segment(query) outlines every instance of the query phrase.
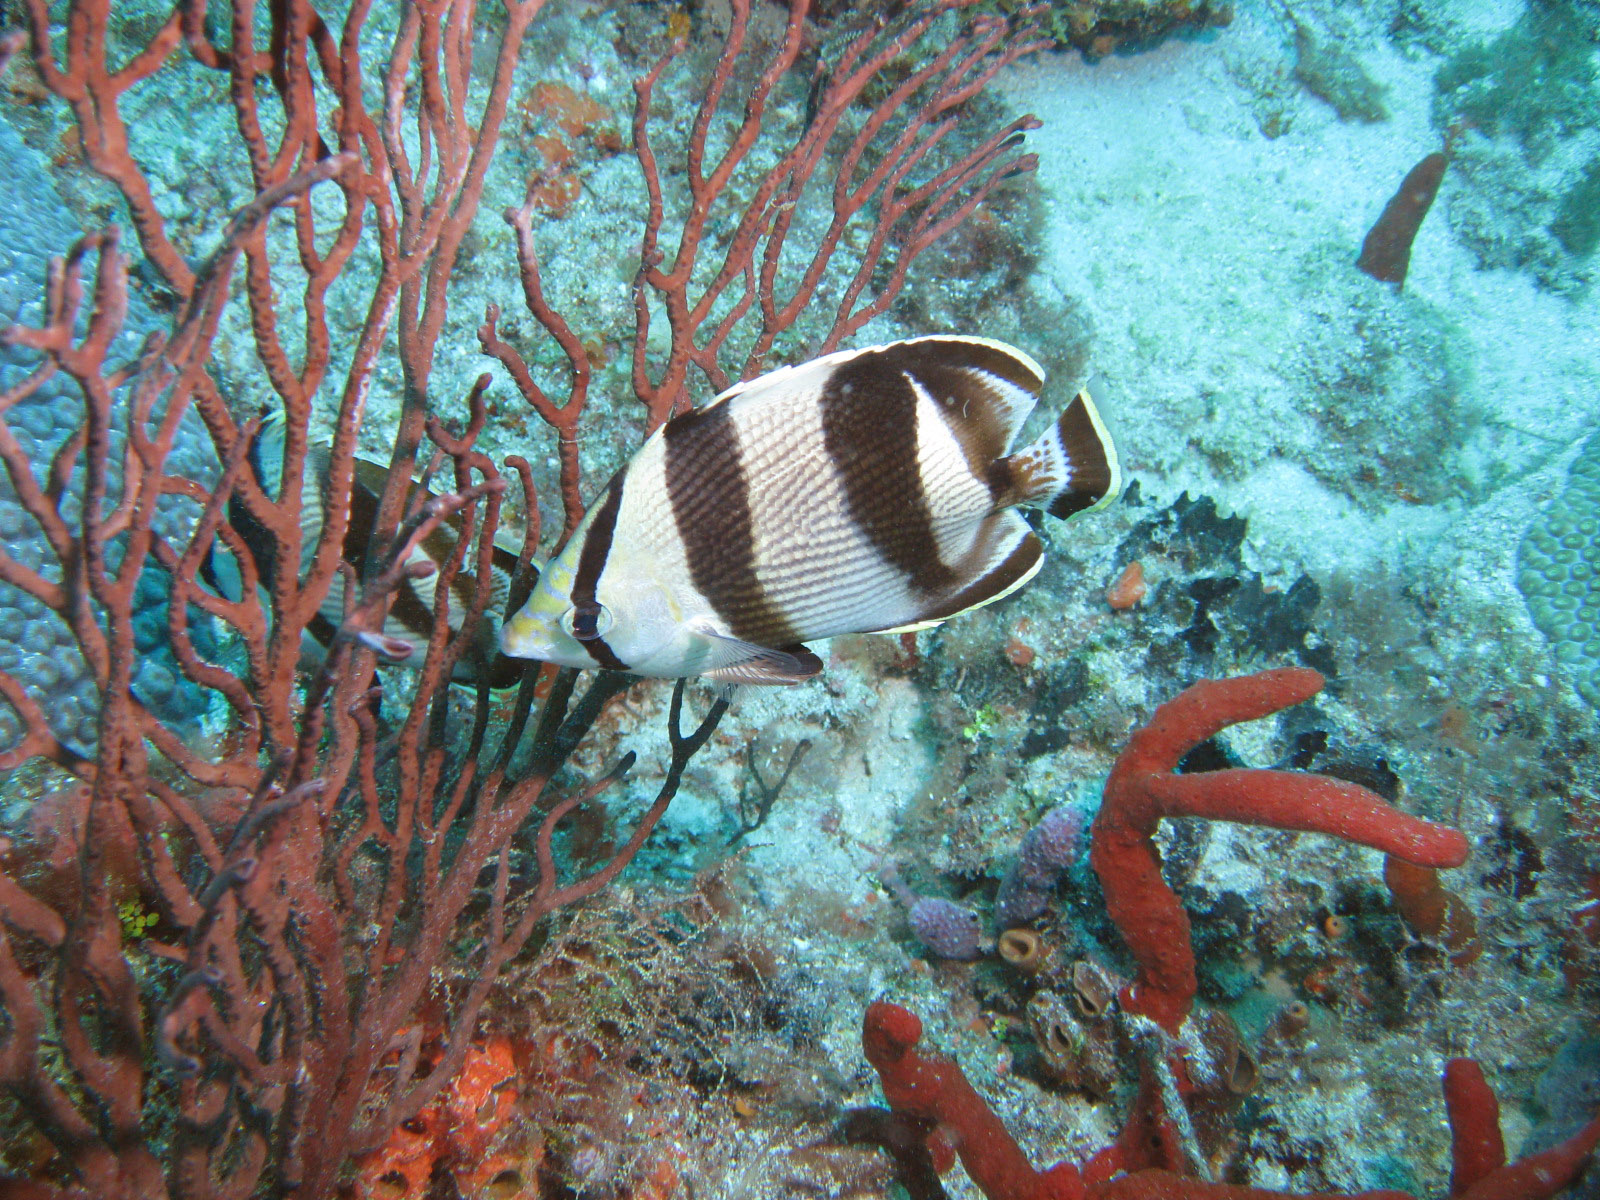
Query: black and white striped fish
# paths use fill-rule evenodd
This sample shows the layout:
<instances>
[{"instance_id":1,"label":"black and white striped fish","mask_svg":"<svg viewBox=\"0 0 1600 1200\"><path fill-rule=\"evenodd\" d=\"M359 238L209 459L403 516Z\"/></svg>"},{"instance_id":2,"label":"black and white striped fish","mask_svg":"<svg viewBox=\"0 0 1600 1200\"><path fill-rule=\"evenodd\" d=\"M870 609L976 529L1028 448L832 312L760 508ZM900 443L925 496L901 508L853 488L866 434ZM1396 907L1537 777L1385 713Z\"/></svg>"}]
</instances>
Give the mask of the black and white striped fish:
<instances>
[{"instance_id":1,"label":"black and white striped fish","mask_svg":"<svg viewBox=\"0 0 1600 1200\"><path fill-rule=\"evenodd\" d=\"M522 665L496 652L492 615L505 611L518 556L507 537L493 547L491 593L475 644L457 662L455 681L469 684L485 677L494 688L512 687L522 676ZM413 654L396 665L420 668L434 627L437 574L404 579L398 587L382 632L385 636L412 644ZM342 557L360 571L390 468L358 457L354 462L349 516ZM329 447L315 442L308 447L300 513L302 578L312 563L324 523ZM276 500L282 468L284 443L283 413L277 412L264 422L248 450L248 463L262 491ZM237 495L230 499L227 517L244 542L263 588L272 577L278 541L253 516ZM304 630L301 650L306 663L317 662L329 645L344 615L344 577L335 574L330 590ZM242 593L242 571L220 540L202 564L201 574L216 592L236 602ZM462 530L459 519L446 519L412 551L409 561L440 566L454 553ZM474 573L463 568L453 579L448 617L452 631L459 630L464 613L469 611L476 584Z\"/></svg>"},{"instance_id":2,"label":"black and white striped fish","mask_svg":"<svg viewBox=\"0 0 1600 1200\"><path fill-rule=\"evenodd\" d=\"M830 355L735 385L706 406L666 422L611 481L567 546L548 564L530 600L500 631L505 655L661 677L704 675L726 683L793 684L820 673L822 662L801 643L844 633L919 630L1003 597L1025 584L1042 565L1042 544L1013 506L1033 506L1063 518L1102 507L1117 496L1120 479L1115 449L1087 393L1081 391L1042 438L1012 454L1010 444L1040 395L1044 372L1029 356L1007 345L982 338L932 336Z\"/></svg>"}]
</instances>

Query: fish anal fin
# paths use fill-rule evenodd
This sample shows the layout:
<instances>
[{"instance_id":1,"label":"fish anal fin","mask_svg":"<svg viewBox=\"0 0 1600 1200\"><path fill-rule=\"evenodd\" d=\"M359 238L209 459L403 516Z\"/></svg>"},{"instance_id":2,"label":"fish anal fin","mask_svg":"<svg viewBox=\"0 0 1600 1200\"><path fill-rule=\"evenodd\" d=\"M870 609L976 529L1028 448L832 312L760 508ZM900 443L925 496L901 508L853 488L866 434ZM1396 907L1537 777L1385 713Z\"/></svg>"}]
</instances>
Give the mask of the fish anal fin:
<instances>
[{"instance_id":1,"label":"fish anal fin","mask_svg":"<svg viewBox=\"0 0 1600 1200\"><path fill-rule=\"evenodd\" d=\"M877 634L903 634L920 632L937 627L943 624L949 618L937 618L917 621L881 630L871 631Z\"/></svg>"},{"instance_id":2,"label":"fish anal fin","mask_svg":"<svg viewBox=\"0 0 1600 1200\"><path fill-rule=\"evenodd\" d=\"M798 644L781 649L762 646L708 630L701 630L702 635L721 643L725 650L741 655L738 661L703 672L703 677L713 682L724 684L791 685L807 681L821 673L823 666L821 659L806 647Z\"/></svg>"},{"instance_id":3,"label":"fish anal fin","mask_svg":"<svg viewBox=\"0 0 1600 1200\"><path fill-rule=\"evenodd\" d=\"M992 464L998 487L997 507L1020 505L1039 508L1061 519L1109 505L1121 491L1121 473L1115 447L1087 391L1082 389L1054 423L1034 443Z\"/></svg>"},{"instance_id":4,"label":"fish anal fin","mask_svg":"<svg viewBox=\"0 0 1600 1200\"><path fill-rule=\"evenodd\" d=\"M1005 511L991 516L992 528L987 537L986 563L972 581L960 589L944 596L926 610L922 621L930 623L946 620L1002 600L1028 583L1040 569L1044 558L1042 544L1021 516L1015 512Z\"/></svg>"}]
</instances>

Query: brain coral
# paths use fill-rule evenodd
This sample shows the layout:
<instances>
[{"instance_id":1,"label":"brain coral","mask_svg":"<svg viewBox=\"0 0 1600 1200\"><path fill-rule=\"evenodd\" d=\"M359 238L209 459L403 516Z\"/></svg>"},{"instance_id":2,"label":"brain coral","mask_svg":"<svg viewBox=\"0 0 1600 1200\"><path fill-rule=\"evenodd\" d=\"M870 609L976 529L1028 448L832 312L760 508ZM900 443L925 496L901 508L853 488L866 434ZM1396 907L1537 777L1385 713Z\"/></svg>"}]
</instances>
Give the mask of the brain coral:
<instances>
[{"instance_id":1,"label":"brain coral","mask_svg":"<svg viewBox=\"0 0 1600 1200\"><path fill-rule=\"evenodd\" d=\"M41 320L40 299L49 256L66 251L80 230L36 156L0 116L0 162L5 164L6 181L0 192L0 327ZM100 701L95 687L68 627L39 601L8 585L0 585L0 669L12 674L42 704L58 737L82 752L93 748ZM134 691L158 716L180 722L198 715L204 707L199 690L182 678L165 644L166 632L163 582L150 570L140 580L135 629L141 657ZM40 483L56 450L82 422L82 403L74 384L59 375L5 411L4 420L33 463ZM16 561L51 578L59 578L59 565L40 529L18 500L8 474L0 468L0 539ZM167 466L168 472L206 483L217 478L215 458L198 419L189 414ZM145 333L157 324L137 295L131 295L126 326L112 353L113 362L133 358ZM0 345L0 392L21 382L38 364L37 354ZM192 517L176 502L156 516L156 528L165 538L181 538ZM14 711L0 702L0 751L14 746L21 731ZM111 488L118 486L123 433L114 431ZM78 513L77 489L70 488L63 500L63 513L72 521Z\"/></svg>"},{"instance_id":2,"label":"brain coral","mask_svg":"<svg viewBox=\"0 0 1600 1200\"><path fill-rule=\"evenodd\" d=\"M1591 704L1600 705L1600 435L1590 436L1572 465L1566 490L1550 503L1530 527L1521 545L1517 582L1536 625L1548 637L1558 660L1563 664L1580 694Z\"/></svg>"}]
</instances>

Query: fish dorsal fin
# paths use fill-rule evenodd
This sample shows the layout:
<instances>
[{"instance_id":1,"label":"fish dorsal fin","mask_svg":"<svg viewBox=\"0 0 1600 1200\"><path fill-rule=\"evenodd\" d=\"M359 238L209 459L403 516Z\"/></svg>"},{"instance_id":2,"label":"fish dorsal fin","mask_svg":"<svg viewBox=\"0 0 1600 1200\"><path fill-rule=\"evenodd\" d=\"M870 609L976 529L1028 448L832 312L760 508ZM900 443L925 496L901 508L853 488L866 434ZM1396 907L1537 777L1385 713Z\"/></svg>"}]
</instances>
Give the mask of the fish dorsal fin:
<instances>
[{"instance_id":1,"label":"fish dorsal fin","mask_svg":"<svg viewBox=\"0 0 1600 1200\"><path fill-rule=\"evenodd\" d=\"M885 348L940 406L947 421L972 462L986 464L1005 454L1039 397L1045 379L1042 367L1028 355L1004 343L980 337L935 336L914 339Z\"/></svg>"},{"instance_id":2,"label":"fish dorsal fin","mask_svg":"<svg viewBox=\"0 0 1600 1200\"><path fill-rule=\"evenodd\" d=\"M330 449L326 443L315 441L308 443L303 472L299 524L302 537L302 572L309 566L322 531L326 504L324 491L329 473ZM258 485L266 495L276 501L280 498L286 438L286 415L282 409L276 409L265 415L249 449L249 461Z\"/></svg>"},{"instance_id":3,"label":"fish dorsal fin","mask_svg":"<svg viewBox=\"0 0 1600 1200\"><path fill-rule=\"evenodd\" d=\"M1030 446L995 463L996 480L1002 485L997 508L1020 504L1041 509L1061 519L1102 508L1114 501L1121 489L1121 474L1115 447L1086 389L1080 391L1054 424Z\"/></svg>"},{"instance_id":4,"label":"fish dorsal fin","mask_svg":"<svg viewBox=\"0 0 1600 1200\"><path fill-rule=\"evenodd\" d=\"M836 379L859 375L866 382L877 372L886 371L911 378L938 404L973 463L986 465L1004 454L1038 398L1043 382L1043 368L1026 353L994 339L951 335L929 335L856 350L838 351L798 365L779 368L726 389L700 411L734 401L751 403L801 392L817 392ZM854 393L869 404L876 394L869 386Z\"/></svg>"},{"instance_id":5,"label":"fish dorsal fin","mask_svg":"<svg viewBox=\"0 0 1600 1200\"><path fill-rule=\"evenodd\" d=\"M840 351L798 364L776 368L753 378L737 382L694 411L703 412L736 401L757 403L765 400L791 396L798 392L817 392L831 372L844 362L870 351L866 350Z\"/></svg>"},{"instance_id":6,"label":"fish dorsal fin","mask_svg":"<svg viewBox=\"0 0 1600 1200\"><path fill-rule=\"evenodd\" d=\"M494 538L495 554L497 560L503 557L509 558L510 565L506 570L513 573L520 556L523 544L523 530L519 527L511 527L505 524L506 514L503 507L501 513L501 522L497 527Z\"/></svg>"}]
</instances>

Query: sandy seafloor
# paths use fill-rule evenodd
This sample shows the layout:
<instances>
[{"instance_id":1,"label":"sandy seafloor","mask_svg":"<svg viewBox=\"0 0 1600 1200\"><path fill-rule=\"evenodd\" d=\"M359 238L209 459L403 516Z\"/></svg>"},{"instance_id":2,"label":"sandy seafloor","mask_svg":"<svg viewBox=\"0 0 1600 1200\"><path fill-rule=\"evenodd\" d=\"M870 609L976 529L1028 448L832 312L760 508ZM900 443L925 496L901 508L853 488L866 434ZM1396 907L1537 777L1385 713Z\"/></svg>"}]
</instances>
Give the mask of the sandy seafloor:
<instances>
[{"instance_id":1,"label":"sandy seafloor","mask_svg":"<svg viewBox=\"0 0 1600 1200\"><path fill-rule=\"evenodd\" d=\"M1270 140L1258 130L1254 78L1285 70L1282 23L1243 11L1231 25L1198 41L1171 40L1149 52L1088 63L1074 55L1052 56L1012 71L1005 91L1046 123L1033 140L1051 210L1044 284L1081 300L1094 320L1093 382L1133 471L1164 494L1184 488L1206 491L1248 517L1263 572L1334 571L1365 558L1432 575L1438 584L1479 593L1515 614L1511 551L1536 507L1559 485L1569 457L1600 414L1596 301L1592 289L1567 298L1542 289L1524 272L1482 269L1448 224L1454 177L1418 235L1404 289L1407 300L1449 322L1470 367L1458 414L1440 417L1442 438L1417 445L1390 495L1358 496L1315 478L1332 460L1348 474L1378 460L1379 449L1315 429L1312 414L1362 400L1304 382L1316 324L1344 318L1353 336L1359 317L1341 304L1369 288L1355 269L1353 251L1409 168L1442 143L1429 118L1436 57L1403 55L1379 36L1345 45L1387 90L1387 121L1342 121L1332 107L1301 90L1277 97L1288 132ZM1458 473L1472 479L1471 495L1432 506L1405 502L1400 485ZM1449 14L1466 29L1493 29L1517 16L1517 5L1451 5ZM1388 411L1378 397L1369 420L1405 430L1404 396Z\"/></svg>"},{"instance_id":2,"label":"sandy seafloor","mask_svg":"<svg viewBox=\"0 0 1600 1200\"><path fill-rule=\"evenodd\" d=\"M1028 824L1057 802L1088 810L1125 734L1187 681L1316 658L1339 676L1317 710L1335 742L1381 754L1400 780L1406 810L1460 824L1483 854L1447 880L1477 911L1485 954L1466 969L1419 952L1384 905L1378 854L1321 838L1221 827L1186 837L1185 902L1236 914L1239 944L1204 947L1229 961L1205 982L1204 999L1226 1001L1252 1040L1290 999L1312 1000L1313 1026L1295 1046L1266 1046L1233 1170L1241 1180L1287 1189L1400 1187L1445 1194L1449 1146L1437 1076L1451 1054L1480 1058L1501 1098L1508 1147L1552 1135L1587 1082L1549 1064L1595 1022L1595 957L1575 972L1561 955L1596 868L1594 844L1576 841L1576 805L1598 806L1600 728L1530 619L1515 579L1522 532L1563 488L1580 441L1600 424L1600 298L1577 262L1558 289L1518 266L1487 267L1457 228L1483 229L1471 181L1452 169L1418 238L1402 293L1355 270L1360 240L1409 168L1442 142L1430 109L1441 52L1388 34L1399 5L1296 5L1296 17L1340 44L1386 92L1387 120L1346 120L1294 79L1294 32L1276 7L1242 4L1230 26L1089 62L1076 52L1042 54L1001 77L1003 101L1044 121L1030 137L1044 217L1026 231L1041 262L1007 312L1033 309L1033 331L972 320L959 280L923 284L923 307L956 331L1010 338L1045 360L1079 363L1083 378L1057 380L1054 403L1085 381L1099 400L1137 492L1133 502L1047 533L1052 564L1022 596L919 638L922 666L904 671L892 640L836 639L823 681L789 691L745 691L627 882L629 903L678 891L725 859L754 756L770 779L800 737L814 742L784 793L728 866L727 935L757 946L772 1020L724 1028L722 1083L658 1102L696 1197L796 1195L793 1149L821 1137L841 1105L881 1101L858 1047L862 1007L885 996L920 1012L932 1045L956 1054L1038 1163L1085 1157L1115 1135L1122 1106L1047 1085L1025 1069L1024 982L996 964L930 963L877 872L886 856L917 890L969 900L987 916L995 884ZM1273 596L1309 575L1322 600L1287 647L1227 624L1203 658L1167 652L1192 611L1179 585L1214 568ZM1186 493L1249 520L1237 560L1219 567L1155 547L1137 529ZM642 799L660 776L665 689L645 687L629 704L636 716L579 763L599 768L624 747L641 751L630 793ZM1425 8L1438 45L1483 41L1518 20L1520 5L1440 3ZM512 276L484 271L457 302L461 349L439 368L437 395L482 369L468 323ZM1267 720L1224 736L1227 751L1248 766L1282 762L1291 733ZM1342 957L1381 980L1379 1001L1306 989L1315 967ZM1113 613L1102 596L1137 542L1152 591L1145 606ZM1090 917L1099 897L1081 864L1061 888L1050 929ZM636 213L596 210L588 197L574 211L582 236L626 238ZM1348 953L1317 941L1330 910L1377 931ZM1065 940L1115 966L1121 962L1103 924ZM590 86L623 109L627 87L603 65ZM624 161L595 167L590 193L626 185ZM482 253L509 262L505 232L489 220ZM553 48L528 76L571 77ZM904 318L882 323L881 337L937 331ZM1503 887L1509 845L1532 881ZM597 283L579 272L552 285L576 295ZM607 300L603 324L626 316L626 291ZM952 1196L976 1196L958 1169L945 1180ZM612 1160L581 1183L604 1196ZM1020 666L1003 653L1013 638L1035 654ZM1047 726L1051 750L1024 749Z\"/></svg>"}]
</instances>

